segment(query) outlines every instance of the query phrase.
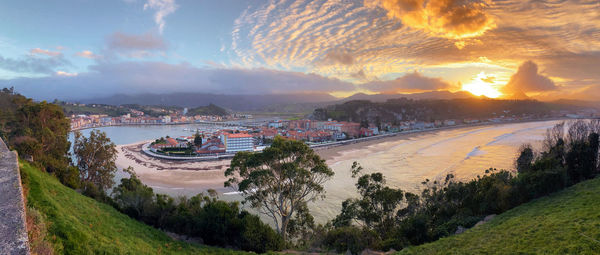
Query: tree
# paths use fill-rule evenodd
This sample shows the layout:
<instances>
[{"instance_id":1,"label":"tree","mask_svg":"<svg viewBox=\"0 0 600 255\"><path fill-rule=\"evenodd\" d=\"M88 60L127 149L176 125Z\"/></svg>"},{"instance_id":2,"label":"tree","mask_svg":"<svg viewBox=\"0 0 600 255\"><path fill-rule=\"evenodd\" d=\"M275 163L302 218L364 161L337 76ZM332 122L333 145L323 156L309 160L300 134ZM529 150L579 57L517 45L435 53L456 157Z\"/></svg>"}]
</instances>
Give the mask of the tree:
<instances>
[{"instance_id":1,"label":"tree","mask_svg":"<svg viewBox=\"0 0 600 255\"><path fill-rule=\"evenodd\" d=\"M70 127L70 122L64 115L62 109L57 105L49 104L44 101L39 103L34 103L29 100L22 105L16 112L16 122L13 123L13 131L10 139L13 146L24 156L29 156L34 160L42 165L47 172L53 173L68 167L68 153L70 146L68 139L68 134Z\"/></svg>"},{"instance_id":2,"label":"tree","mask_svg":"<svg viewBox=\"0 0 600 255\"><path fill-rule=\"evenodd\" d=\"M114 200L120 209L122 211L136 219L140 219L146 215L154 202L154 194L152 189L146 185L143 184L135 174L132 167L123 170L130 174L130 178L122 178L120 183L113 191Z\"/></svg>"},{"instance_id":3,"label":"tree","mask_svg":"<svg viewBox=\"0 0 600 255\"><path fill-rule=\"evenodd\" d=\"M194 146L199 147L201 146L203 141L202 142L202 138L201 136L197 131L194 137L194 141L193 139Z\"/></svg>"},{"instance_id":4,"label":"tree","mask_svg":"<svg viewBox=\"0 0 600 255\"><path fill-rule=\"evenodd\" d=\"M356 199L348 199L342 203L342 213L333 220L334 226L347 226L351 225L353 219L360 223L365 227L375 230L383 235L394 225L394 220L399 207L404 198L404 192L400 189L394 189L384 185L386 182L384 177L381 173L361 174L363 168L355 161L352 166L352 178L358 177L356 185L360 198Z\"/></svg>"},{"instance_id":5,"label":"tree","mask_svg":"<svg viewBox=\"0 0 600 255\"><path fill-rule=\"evenodd\" d=\"M80 172L80 181L84 186L91 184L95 186L102 191L113 186L114 182L114 176L117 169L115 162L117 155L116 145L108 138L104 132L97 130L92 130L89 137L82 136L81 132L75 132L75 137L73 150L78 168Z\"/></svg>"},{"instance_id":6,"label":"tree","mask_svg":"<svg viewBox=\"0 0 600 255\"><path fill-rule=\"evenodd\" d=\"M519 156L516 161L516 167L518 172L521 173L531 170L531 166L534 159L534 153L532 148L531 145L527 144L521 146Z\"/></svg>"},{"instance_id":7,"label":"tree","mask_svg":"<svg viewBox=\"0 0 600 255\"><path fill-rule=\"evenodd\" d=\"M232 160L231 165L224 174L229 178L225 185L227 187L237 186L237 190L242 193L246 201L273 220L277 231L285 241L288 224L296 212L304 206L306 202L325 197L324 183L335 174L318 155L303 142L276 137L272 145L261 152L238 152Z\"/></svg>"}]
</instances>

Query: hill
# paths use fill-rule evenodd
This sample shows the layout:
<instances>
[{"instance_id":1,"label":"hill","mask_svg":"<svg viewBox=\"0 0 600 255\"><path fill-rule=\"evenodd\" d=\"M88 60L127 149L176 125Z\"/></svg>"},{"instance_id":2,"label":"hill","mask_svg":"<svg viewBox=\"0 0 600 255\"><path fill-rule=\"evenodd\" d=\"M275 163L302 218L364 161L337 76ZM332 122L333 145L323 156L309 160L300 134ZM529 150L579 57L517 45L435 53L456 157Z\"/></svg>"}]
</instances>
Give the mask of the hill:
<instances>
[{"instance_id":1,"label":"hill","mask_svg":"<svg viewBox=\"0 0 600 255\"><path fill-rule=\"evenodd\" d=\"M356 100L368 100L374 102L384 102L391 99L405 98L410 99L416 100L427 99L453 99L472 98L477 97L468 92L462 91L455 92L445 91L432 91L430 92L426 92L407 94L376 94L370 95L362 93L357 93L341 100L338 102L341 103Z\"/></svg>"},{"instance_id":2,"label":"hill","mask_svg":"<svg viewBox=\"0 0 600 255\"><path fill-rule=\"evenodd\" d=\"M187 115L191 116L198 115L202 115L223 116L228 115L228 111L225 109L214 104L210 103L210 104L206 106L202 106L194 108L188 110Z\"/></svg>"},{"instance_id":3,"label":"hill","mask_svg":"<svg viewBox=\"0 0 600 255\"><path fill-rule=\"evenodd\" d=\"M108 97L70 100L70 101L90 104L120 105L124 104L157 105L187 107L196 107L207 104L216 104L220 106L234 111L257 112L308 113L317 108L333 104L346 102L354 100L368 100L376 102L383 102L389 99L405 98L418 100L419 99L443 99L474 98L470 93L466 92L432 91L434 92L428 92L409 94L379 94L369 95L362 93L355 94L346 98L337 98L325 93L285 94L243 95L230 94L186 93L154 94L147 94L131 95L119 94Z\"/></svg>"},{"instance_id":4,"label":"hill","mask_svg":"<svg viewBox=\"0 0 600 255\"><path fill-rule=\"evenodd\" d=\"M441 99L416 100L404 98L390 99L384 102L375 102L363 100L356 100L316 109L311 116L318 120L326 120L330 118L337 120L356 122L366 120L370 122L374 122L378 120L385 122L393 122L399 120L411 120L428 121L444 119L489 118L504 116L520 116L524 115L543 116L550 114L553 109L551 104L533 100L502 100L482 98L474 98L452 99L447 100Z\"/></svg>"},{"instance_id":5,"label":"hill","mask_svg":"<svg viewBox=\"0 0 600 255\"><path fill-rule=\"evenodd\" d=\"M209 104L209 103L216 104L222 107L236 111L261 111L266 107L273 105L282 104L325 102L335 101L337 99L331 95L314 93L310 94L276 94L254 95L231 95L200 93L172 93L168 94L149 94L129 95L121 94L108 97L84 99L70 100L75 102L101 104L117 105L126 104L153 105L178 106L181 107L196 107Z\"/></svg>"},{"instance_id":6,"label":"hill","mask_svg":"<svg viewBox=\"0 0 600 255\"><path fill-rule=\"evenodd\" d=\"M27 163L22 162L20 166L23 184L27 194L28 218L34 215L41 215L38 219L41 223L36 224L39 233L34 236L41 237L46 236L45 240L54 248L47 248L58 254L242 254L242 252L191 244L173 240L163 232L132 219L116 210L112 207L84 196L58 182L55 178L39 170ZM41 243L36 238L32 238L30 232L30 241L33 245Z\"/></svg>"},{"instance_id":7,"label":"hill","mask_svg":"<svg viewBox=\"0 0 600 255\"><path fill-rule=\"evenodd\" d=\"M427 244L402 250L399 254L597 254L600 249L600 219L599 215L600 205L597 201L600 199L600 178L590 180L580 183L564 190L519 206L499 215L487 223L471 229L462 234L452 236Z\"/></svg>"}]
</instances>

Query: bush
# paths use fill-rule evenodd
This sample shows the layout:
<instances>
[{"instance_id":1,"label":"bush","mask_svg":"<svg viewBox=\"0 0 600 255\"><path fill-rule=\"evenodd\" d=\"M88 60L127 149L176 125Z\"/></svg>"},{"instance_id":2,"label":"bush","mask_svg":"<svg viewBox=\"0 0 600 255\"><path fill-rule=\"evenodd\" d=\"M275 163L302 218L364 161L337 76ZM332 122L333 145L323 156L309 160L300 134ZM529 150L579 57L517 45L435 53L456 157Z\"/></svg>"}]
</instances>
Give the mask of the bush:
<instances>
[{"instance_id":1,"label":"bush","mask_svg":"<svg viewBox=\"0 0 600 255\"><path fill-rule=\"evenodd\" d=\"M179 234L201 238L205 244L226 247L233 247L261 253L274 250L280 250L284 247L284 243L280 236L266 224L262 223L258 217L245 211L240 211L238 202L219 201L214 197L205 196L201 194L188 198L182 197L177 205L174 199L166 195L154 194L152 189L140 181L133 173L129 178L123 178L120 184L113 190L115 205L117 209L147 224ZM102 196L91 187L87 189L91 196Z\"/></svg>"},{"instance_id":2,"label":"bush","mask_svg":"<svg viewBox=\"0 0 600 255\"><path fill-rule=\"evenodd\" d=\"M240 248L244 250L257 252L258 253L263 253L267 251L277 251L284 248L284 243L282 238L272 228L265 224L256 216L243 211L240 216L241 217L243 230L242 229L241 244Z\"/></svg>"},{"instance_id":3,"label":"bush","mask_svg":"<svg viewBox=\"0 0 600 255\"><path fill-rule=\"evenodd\" d=\"M61 169L57 169L54 174L62 184L71 188L76 189L80 187L79 170L77 167L73 166L69 166Z\"/></svg>"},{"instance_id":4,"label":"bush","mask_svg":"<svg viewBox=\"0 0 600 255\"><path fill-rule=\"evenodd\" d=\"M327 233L323 243L325 247L333 249L339 253L344 253L349 251L353 254L358 254L366 248L370 247L378 241L377 234L371 231L361 229L355 226L350 226L346 227L336 228Z\"/></svg>"}]
</instances>

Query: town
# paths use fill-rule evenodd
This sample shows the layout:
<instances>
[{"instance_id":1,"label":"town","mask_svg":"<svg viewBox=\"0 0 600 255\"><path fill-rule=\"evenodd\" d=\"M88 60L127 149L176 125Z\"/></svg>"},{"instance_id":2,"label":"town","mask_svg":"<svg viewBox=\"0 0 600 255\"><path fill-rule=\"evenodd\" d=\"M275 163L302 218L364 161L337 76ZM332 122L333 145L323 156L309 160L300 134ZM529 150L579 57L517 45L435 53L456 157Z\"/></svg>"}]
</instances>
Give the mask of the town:
<instances>
[{"instance_id":1,"label":"town","mask_svg":"<svg viewBox=\"0 0 600 255\"><path fill-rule=\"evenodd\" d=\"M157 139L146 146L145 152L150 155L169 159L197 157L199 158L229 157L240 151L260 151L270 144L277 135L287 139L300 140L315 148L355 142L362 140L390 136L400 133L468 125L514 122L540 119L532 115L524 115L516 116L506 112L499 116L486 119L477 119L473 118L426 121L409 120L390 123L385 122L369 123L367 121L355 122L339 121L330 119L326 120L298 119L287 120L278 118L253 119L253 115L233 114L221 116L211 115L204 115L186 116L178 112L157 117L144 116L143 112L132 110L132 112L118 117L112 117L105 115L77 115L71 116L71 126L73 130L118 125L160 125L199 124L195 129L189 129L190 135L175 137L166 136ZM598 112L580 112L574 113L562 110L544 118L548 119L560 117L575 118L596 116Z\"/></svg>"}]
</instances>

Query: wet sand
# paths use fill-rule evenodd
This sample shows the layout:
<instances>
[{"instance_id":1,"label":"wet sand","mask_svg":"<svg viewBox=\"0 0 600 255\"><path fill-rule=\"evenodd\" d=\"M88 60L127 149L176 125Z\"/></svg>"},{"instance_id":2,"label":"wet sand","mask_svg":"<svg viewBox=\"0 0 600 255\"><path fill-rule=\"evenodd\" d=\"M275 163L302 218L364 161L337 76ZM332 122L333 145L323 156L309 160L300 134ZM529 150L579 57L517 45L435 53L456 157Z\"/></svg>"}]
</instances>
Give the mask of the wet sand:
<instances>
[{"instance_id":1,"label":"wet sand","mask_svg":"<svg viewBox=\"0 0 600 255\"><path fill-rule=\"evenodd\" d=\"M214 161L180 161L160 159L148 156L141 151L142 145L152 141L142 141L140 142L117 146L118 154L116 163L119 168L125 168L132 166L135 172L141 180L149 186L160 187L170 189L177 188L196 189L201 190L214 189L221 192L231 191L230 188L224 188L223 183L228 179L223 175L230 163L229 159ZM404 134L356 143L316 149L316 152L331 165L342 160L347 160L357 156L356 153L364 153L364 150L370 148L380 150L383 144L397 140L406 139L432 131Z\"/></svg>"}]
</instances>

